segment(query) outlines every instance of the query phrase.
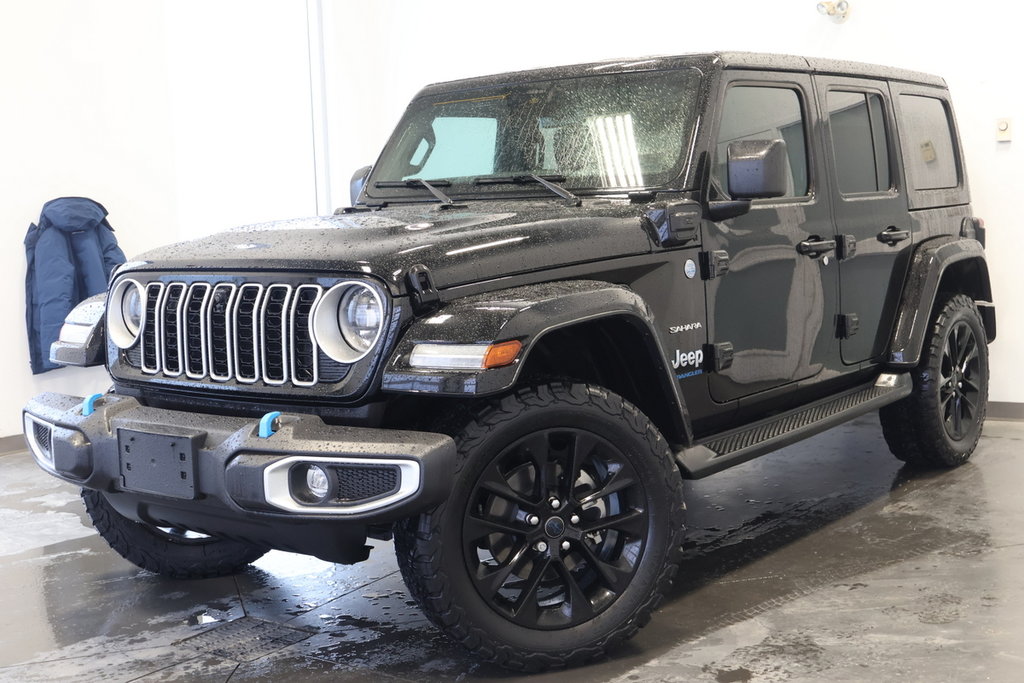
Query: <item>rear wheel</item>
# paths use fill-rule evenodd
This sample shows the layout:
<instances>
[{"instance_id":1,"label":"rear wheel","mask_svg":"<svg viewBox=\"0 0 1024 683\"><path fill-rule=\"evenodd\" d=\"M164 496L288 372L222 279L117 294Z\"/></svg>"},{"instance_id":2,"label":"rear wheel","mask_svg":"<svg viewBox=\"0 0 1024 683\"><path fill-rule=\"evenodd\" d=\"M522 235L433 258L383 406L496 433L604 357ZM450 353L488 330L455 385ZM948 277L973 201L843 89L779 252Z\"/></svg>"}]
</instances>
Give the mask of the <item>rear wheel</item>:
<instances>
[{"instance_id":1,"label":"rear wheel","mask_svg":"<svg viewBox=\"0 0 1024 683\"><path fill-rule=\"evenodd\" d=\"M536 671L553 666L573 665L601 655L608 647L633 635L649 618L676 571L683 531L682 483L667 446L655 427L634 407L605 389L579 384L551 384L528 389L468 412L450 428L461 456L451 497L432 511L398 525L395 543L403 578L427 616L446 633L476 653L511 669Z\"/></svg>"},{"instance_id":2,"label":"rear wheel","mask_svg":"<svg viewBox=\"0 0 1024 683\"><path fill-rule=\"evenodd\" d=\"M911 396L879 410L883 432L890 449L898 458L914 465L934 467L956 467L970 458L979 440L986 412L989 374L987 339L982 320L973 299L963 294L951 294L939 300L934 310L932 324L926 339L920 364L913 372L914 388Z\"/></svg>"},{"instance_id":3,"label":"rear wheel","mask_svg":"<svg viewBox=\"0 0 1024 683\"><path fill-rule=\"evenodd\" d=\"M100 492L84 488L81 493L88 514L98 532L116 552L129 561L146 570L173 578L186 579L209 578L237 573L266 553L265 549L237 541L213 537L174 527L158 527L128 519L117 512Z\"/></svg>"}]
</instances>

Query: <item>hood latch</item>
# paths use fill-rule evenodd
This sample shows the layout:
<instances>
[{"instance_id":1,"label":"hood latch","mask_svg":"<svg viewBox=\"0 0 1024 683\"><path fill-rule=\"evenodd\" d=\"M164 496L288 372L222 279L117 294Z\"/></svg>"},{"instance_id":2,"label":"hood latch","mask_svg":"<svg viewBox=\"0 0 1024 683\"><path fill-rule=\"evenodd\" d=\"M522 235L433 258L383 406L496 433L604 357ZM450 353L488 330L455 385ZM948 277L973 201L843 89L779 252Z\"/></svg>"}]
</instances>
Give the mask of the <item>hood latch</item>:
<instances>
[{"instance_id":1,"label":"hood latch","mask_svg":"<svg viewBox=\"0 0 1024 683\"><path fill-rule=\"evenodd\" d=\"M422 264L417 264L408 269L405 277L409 292L413 310L418 314L435 310L440 306L440 297L435 287L431 273L428 267Z\"/></svg>"}]
</instances>

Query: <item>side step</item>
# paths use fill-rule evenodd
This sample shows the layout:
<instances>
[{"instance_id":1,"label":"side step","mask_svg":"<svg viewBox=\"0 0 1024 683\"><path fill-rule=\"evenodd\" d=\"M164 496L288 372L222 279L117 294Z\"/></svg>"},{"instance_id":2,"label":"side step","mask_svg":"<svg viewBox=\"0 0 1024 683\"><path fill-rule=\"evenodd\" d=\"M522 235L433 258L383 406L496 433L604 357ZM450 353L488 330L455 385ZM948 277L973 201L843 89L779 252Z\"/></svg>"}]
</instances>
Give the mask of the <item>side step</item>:
<instances>
[{"instance_id":1,"label":"side step","mask_svg":"<svg viewBox=\"0 0 1024 683\"><path fill-rule=\"evenodd\" d=\"M873 381L835 396L830 396L808 405L717 435L676 452L676 460L690 478L700 478L752 459L783 447L905 397L911 393L913 384L909 373L883 373Z\"/></svg>"}]
</instances>

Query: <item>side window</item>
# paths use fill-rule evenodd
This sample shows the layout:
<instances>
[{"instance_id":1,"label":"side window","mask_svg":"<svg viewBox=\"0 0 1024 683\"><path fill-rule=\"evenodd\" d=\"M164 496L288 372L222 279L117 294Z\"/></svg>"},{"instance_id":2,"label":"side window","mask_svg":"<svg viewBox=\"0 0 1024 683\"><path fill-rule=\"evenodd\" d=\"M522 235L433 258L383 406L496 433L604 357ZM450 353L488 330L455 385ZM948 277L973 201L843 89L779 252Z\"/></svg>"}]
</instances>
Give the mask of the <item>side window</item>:
<instances>
[{"instance_id":1,"label":"side window","mask_svg":"<svg viewBox=\"0 0 1024 683\"><path fill-rule=\"evenodd\" d=\"M915 190L927 190L958 187L957 165L949 118L946 107L942 100L925 96L900 94L901 122L901 134L904 138L904 153L910 187Z\"/></svg>"},{"instance_id":2,"label":"side window","mask_svg":"<svg viewBox=\"0 0 1024 683\"><path fill-rule=\"evenodd\" d=\"M728 146L730 142L745 140L781 139L786 143L790 176L790 185L785 196L793 197L807 195L809 186L805 130L806 126L801 105L801 98L796 90L788 88L760 86L734 86L727 91L720 126L716 150L715 174L720 186L725 191L728 187L726 165Z\"/></svg>"},{"instance_id":3,"label":"side window","mask_svg":"<svg viewBox=\"0 0 1024 683\"><path fill-rule=\"evenodd\" d=\"M839 188L842 194L850 194L886 191L890 188L890 163L881 96L876 93L829 91L827 97L829 120Z\"/></svg>"}]
</instances>

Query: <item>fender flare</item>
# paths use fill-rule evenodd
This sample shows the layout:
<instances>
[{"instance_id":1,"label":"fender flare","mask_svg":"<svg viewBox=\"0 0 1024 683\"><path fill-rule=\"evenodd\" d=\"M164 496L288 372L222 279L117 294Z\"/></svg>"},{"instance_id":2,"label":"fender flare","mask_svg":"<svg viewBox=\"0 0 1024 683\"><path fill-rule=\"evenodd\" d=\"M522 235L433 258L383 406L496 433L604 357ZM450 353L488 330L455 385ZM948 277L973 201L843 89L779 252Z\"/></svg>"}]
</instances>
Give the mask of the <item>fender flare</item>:
<instances>
[{"instance_id":1,"label":"fender flare","mask_svg":"<svg viewBox=\"0 0 1024 683\"><path fill-rule=\"evenodd\" d=\"M454 300L427 317L416 319L405 332L384 366L381 388L386 392L471 398L500 394L514 387L531 352L547 333L574 325L604 319L614 319L627 322L639 332L644 342L643 351L654 365L660 386L656 389L668 404L677 434L690 441L692 433L684 402L655 329L652 314L643 299L629 288L600 281L577 280L520 286ZM524 347L512 365L493 369L451 370L413 368L409 358L416 343L463 344L488 344L518 339Z\"/></svg>"},{"instance_id":2,"label":"fender flare","mask_svg":"<svg viewBox=\"0 0 1024 683\"><path fill-rule=\"evenodd\" d=\"M943 236L924 242L915 251L912 257L890 340L887 365L899 368L914 367L918 365L926 333L931 323L931 313L944 275L951 265L972 260L978 266L979 280L972 284L973 295L981 310L989 342L995 339L995 312L992 303L991 287L984 248L978 240L949 236Z\"/></svg>"}]
</instances>

